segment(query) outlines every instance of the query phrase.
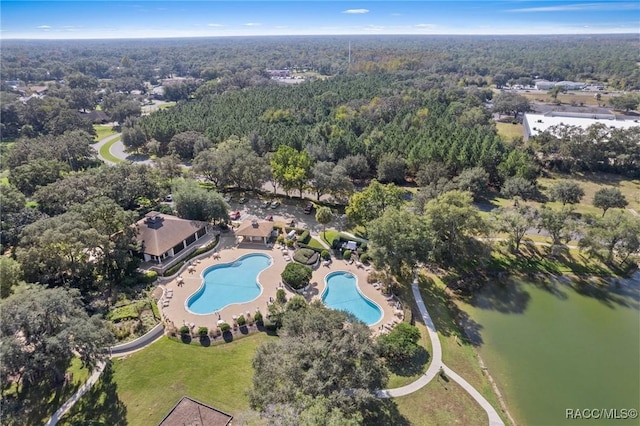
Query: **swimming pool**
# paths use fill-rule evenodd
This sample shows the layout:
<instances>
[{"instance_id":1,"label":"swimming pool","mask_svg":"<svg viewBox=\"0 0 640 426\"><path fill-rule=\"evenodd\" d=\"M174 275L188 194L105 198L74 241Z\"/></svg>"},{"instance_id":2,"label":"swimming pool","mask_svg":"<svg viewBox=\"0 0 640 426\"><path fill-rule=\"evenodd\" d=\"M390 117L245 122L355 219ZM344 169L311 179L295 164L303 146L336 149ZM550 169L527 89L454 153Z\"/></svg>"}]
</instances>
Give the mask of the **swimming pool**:
<instances>
[{"instance_id":1,"label":"swimming pool","mask_svg":"<svg viewBox=\"0 0 640 426\"><path fill-rule=\"evenodd\" d=\"M357 285L357 278L351 273L343 271L337 271L329 274L325 277L326 287L322 295L322 299L326 306L332 309L339 310L343 310L352 313L359 319L370 326L381 320L382 316L382 311L380 307L361 293Z\"/></svg>"},{"instance_id":2,"label":"swimming pool","mask_svg":"<svg viewBox=\"0 0 640 426\"><path fill-rule=\"evenodd\" d=\"M193 313L203 315L214 313L230 305L249 302L257 298L262 293L262 288L257 279L261 272L272 264L272 258L263 254L250 254L239 257L235 262L214 265L207 268L203 273L203 283L199 289L186 300L186 308Z\"/></svg>"}]
</instances>

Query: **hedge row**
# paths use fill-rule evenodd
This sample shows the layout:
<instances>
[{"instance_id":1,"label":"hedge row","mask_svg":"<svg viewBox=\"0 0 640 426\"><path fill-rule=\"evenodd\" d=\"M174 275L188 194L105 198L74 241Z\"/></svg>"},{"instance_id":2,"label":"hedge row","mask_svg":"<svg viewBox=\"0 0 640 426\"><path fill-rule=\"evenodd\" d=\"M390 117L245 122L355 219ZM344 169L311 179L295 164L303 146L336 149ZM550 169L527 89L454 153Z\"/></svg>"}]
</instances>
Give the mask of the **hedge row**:
<instances>
[{"instance_id":1,"label":"hedge row","mask_svg":"<svg viewBox=\"0 0 640 426\"><path fill-rule=\"evenodd\" d=\"M179 262L175 265L164 272L163 276L167 277L176 274L185 263L189 261L195 257L205 253L213 249L217 245L219 240L219 236L217 236L212 242L205 246L197 249L183 260Z\"/></svg>"}]
</instances>

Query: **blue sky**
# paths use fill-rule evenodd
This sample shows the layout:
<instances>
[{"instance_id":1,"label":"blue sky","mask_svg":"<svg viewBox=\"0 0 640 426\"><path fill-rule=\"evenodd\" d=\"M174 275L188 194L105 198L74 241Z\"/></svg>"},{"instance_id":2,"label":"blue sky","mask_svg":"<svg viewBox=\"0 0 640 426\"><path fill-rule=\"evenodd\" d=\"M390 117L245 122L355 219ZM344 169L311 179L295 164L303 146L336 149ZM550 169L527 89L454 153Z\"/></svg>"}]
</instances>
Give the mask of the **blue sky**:
<instances>
[{"instance_id":1,"label":"blue sky","mask_svg":"<svg viewBox=\"0 0 640 426\"><path fill-rule=\"evenodd\" d=\"M186 37L266 35L373 34L571 34L602 33L640 33L640 2L636 0L556 1L525 1L521 0L501 1L347 1L343 0L325 1L296 0L292 1L145 1L20 1L0 0L0 39L22 38L56 39Z\"/></svg>"}]
</instances>

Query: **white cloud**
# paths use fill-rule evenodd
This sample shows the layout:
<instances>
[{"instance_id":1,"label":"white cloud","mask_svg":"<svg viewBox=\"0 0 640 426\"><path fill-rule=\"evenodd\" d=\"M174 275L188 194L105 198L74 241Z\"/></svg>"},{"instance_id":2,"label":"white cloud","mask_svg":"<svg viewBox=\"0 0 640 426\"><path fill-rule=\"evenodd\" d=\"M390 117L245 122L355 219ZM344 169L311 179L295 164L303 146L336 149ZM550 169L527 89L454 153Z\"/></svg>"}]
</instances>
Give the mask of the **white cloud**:
<instances>
[{"instance_id":1,"label":"white cloud","mask_svg":"<svg viewBox=\"0 0 640 426\"><path fill-rule=\"evenodd\" d=\"M263 24L259 23L249 22L250 23L245 23L244 26L253 27L261 26Z\"/></svg>"},{"instance_id":2,"label":"white cloud","mask_svg":"<svg viewBox=\"0 0 640 426\"><path fill-rule=\"evenodd\" d=\"M209 27L221 27L225 26L223 24L215 23L210 23L206 25Z\"/></svg>"},{"instance_id":3,"label":"white cloud","mask_svg":"<svg viewBox=\"0 0 640 426\"><path fill-rule=\"evenodd\" d=\"M51 26L47 25L42 25L35 27L39 29L44 29L46 30L51 29Z\"/></svg>"},{"instance_id":4,"label":"white cloud","mask_svg":"<svg viewBox=\"0 0 640 426\"><path fill-rule=\"evenodd\" d=\"M508 10L508 12L527 13L550 12L568 12L585 11L608 10L619 10L640 9L640 5L637 3L630 3L632 2L624 3L613 2L611 3L585 3L550 6L546 6L526 8L514 9Z\"/></svg>"},{"instance_id":5,"label":"white cloud","mask_svg":"<svg viewBox=\"0 0 640 426\"><path fill-rule=\"evenodd\" d=\"M349 10L345 10L341 13L346 14L365 14L369 12L369 10L367 9L347 9Z\"/></svg>"},{"instance_id":6,"label":"white cloud","mask_svg":"<svg viewBox=\"0 0 640 426\"><path fill-rule=\"evenodd\" d=\"M436 27L436 25L434 24L420 23L422 24L416 24L415 27L418 28L425 28L432 29Z\"/></svg>"}]
</instances>

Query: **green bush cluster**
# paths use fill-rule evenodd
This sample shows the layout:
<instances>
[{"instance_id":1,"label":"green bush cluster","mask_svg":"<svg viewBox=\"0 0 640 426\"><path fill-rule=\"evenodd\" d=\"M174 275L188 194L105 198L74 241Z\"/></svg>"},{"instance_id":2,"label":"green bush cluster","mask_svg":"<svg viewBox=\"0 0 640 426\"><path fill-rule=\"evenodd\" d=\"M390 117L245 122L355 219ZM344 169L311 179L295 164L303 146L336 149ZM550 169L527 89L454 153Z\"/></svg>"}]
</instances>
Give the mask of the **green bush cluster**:
<instances>
[{"instance_id":1,"label":"green bush cluster","mask_svg":"<svg viewBox=\"0 0 640 426\"><path fill-rule=\"evenodd\" d=\"M155 271L146 271L143 275L141 281L146 284L149 284L155 282L159 274Z\"/></svg>"},{"instance_id":2,"label":"green bush cluster","mask_svg":"<svg viewBox=\"0 0 640 426\"><path fill-rule=\"evenodd\" d=\"M254 319L257 325L261 326L264 325L263 316L259 311L254 314Z\"/></svg>"},{"instance_id":3,"label":"green bush cluster","mask_svg":"<svg viewBox=\"0 0 640 426\"><path fill-rule=\"evenodd\" d=\"M371 260L371 256L367 253L362 253L360 257L360 261L367 264L370 263Z\"/></svg>"},{"instance_id":4,"label":"green bush cluster","mask_svg":"<svg viewBox=\"0 0 640 426\"><path fill-rule=\"evenodd\" d=\"M208 337L208 328L204 326L200 326L198 330L198 335L202 338Z\"/></svg>"},{"instance_id":5,"label":"green bush cluster","mask_svg":"<svg viewBox=\"0 0 640 426\"><path fill-rule=\"evenodd\" d=\"M242 315L240 315L236 320L236 321L239 326L243 326L246 325L246 320L244 316Z\"/></svg>"},{"instance_id":6,"label":"green bush cluster","mask_svg":"<svg viewBox=\"0 0 640 426\"><path fill-rule=\"evenodd\" d=\"M321 251L321 255L322 259L327 260L329 260L331 256L330 255L329 251L325 249Z\"/></svg>"},{"instance_id":7,"label":"green bush cluster","mask_svg":"<svg viewBox=\"0 0 640 426\"><path fill-rule=\"evenodd\" d=\"M182 336L188 335L190 334L190 330L188 326L184 325L181 327L180 327L179 331Z\"/></svg>"},{"instance_id":8,"label":"green bush cluster","mask_svg":"<svg viewBox=\"0 0 640 426\"><path fill-rule=\"evenodd\" d=\"M296 290L301 289L308 285L310 280L312 276L312 270L310 267L303 265L299 263L291 262L293 263L288 263L281 275L283 281Z\"/></svg>"},{"instance_id":9,"label":"green bush cluster","mask_svg":"<svg viewBox=\"0 0 640 426\"><path fill-rule=\"evenodd\" d=\"M350 260L352 255L352 251L350 250L345 250L343 253L343 258L346 260Z\"/></svg>"},{"instance_id":10,"label":"green bush cluster","mask_svg":"<svg viewBox=\"0 0 640 426\"><path fill-rule=\"evenodd\" d=\"M295 261L304 265L314 265L318 260L319 256L317 252L311 249L307 248L300 248L296 250L293 257Z\"/></svg>"},{"instance_id":11,"label":"green bush cluster","mask_svg":"<svg viewBox=\"0 0 640 426\"><path fill-rule=\"evenodd\" d=\"M221 323L219 326L219 327L222 332L222 333L226 333L226 332L230 331L231 327L229 324L225 323Z\"/></svg>"},{"instance_id":12,"label":"green bush cluster","mask_svg":"<svg viewBox=\"0 0 640 426\"><path fill-rule=\"evenodd\" d=\"M148 307L148 301L141 301L133 303L127 305L118 307L109 312L105 317L113 322L118 322L131 319L138 319L141 311Z\"/></svg>"}]
</instances>

